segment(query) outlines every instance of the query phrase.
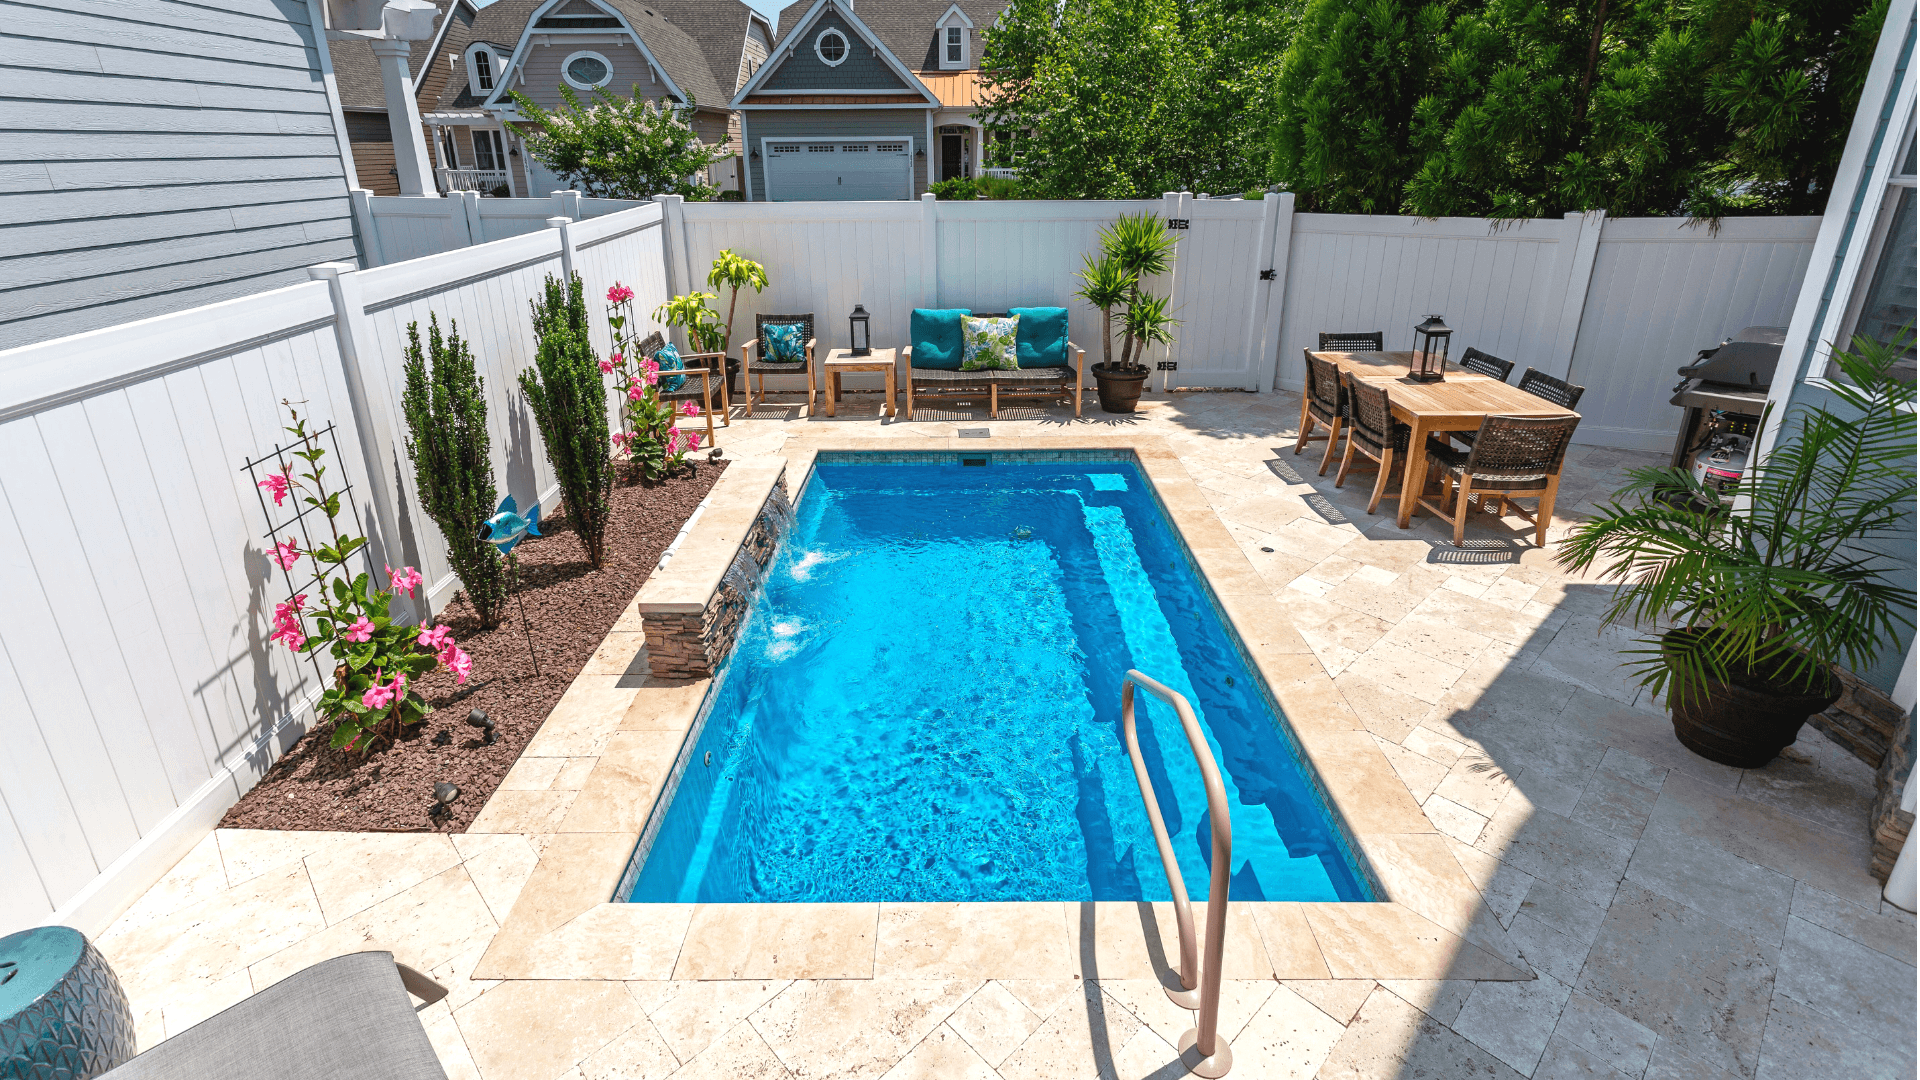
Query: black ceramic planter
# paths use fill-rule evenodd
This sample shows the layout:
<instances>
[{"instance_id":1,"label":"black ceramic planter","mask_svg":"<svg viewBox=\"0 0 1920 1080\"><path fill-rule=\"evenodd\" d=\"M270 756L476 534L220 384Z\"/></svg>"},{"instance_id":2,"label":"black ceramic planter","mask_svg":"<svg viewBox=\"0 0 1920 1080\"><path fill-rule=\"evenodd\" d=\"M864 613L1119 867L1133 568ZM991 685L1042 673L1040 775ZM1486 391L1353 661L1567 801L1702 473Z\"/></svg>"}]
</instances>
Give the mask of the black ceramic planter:
<instances>
[{"instance_id":1,"label":"black ceramic planter","mask_svg":"<svg viewBox=\"0 0 1920 1080\"><path fill-rule=\"evenodd\" d=\"M1710 680L1705 693L1670 694L1669 704L1676 738L1687 748L1709 760L1740 768L1760 768L1774 759L1782 749L1794 743L1805 720L1831 706L1841 696L1841 682L1829 671L1823 671L1825 689L1817 693L1795 693ZM1667 632L1662 641L1675 635L1694 633L1685 629Z\"/></svg>"},{"instance_id":2,"label":"black ceramic planter","mask_svg":"<svg viewBox=\"0 0 1920 1080\"><path fill-rule=\"evenodd\" d=\"M1149 372L1144 371L1132 372L1110 371L1102 364L1095 364L1092 369L1097 385L1099 401L1103 411L1114 413L1131 413L1135 411Z\"/></svg>"}]
</instances>

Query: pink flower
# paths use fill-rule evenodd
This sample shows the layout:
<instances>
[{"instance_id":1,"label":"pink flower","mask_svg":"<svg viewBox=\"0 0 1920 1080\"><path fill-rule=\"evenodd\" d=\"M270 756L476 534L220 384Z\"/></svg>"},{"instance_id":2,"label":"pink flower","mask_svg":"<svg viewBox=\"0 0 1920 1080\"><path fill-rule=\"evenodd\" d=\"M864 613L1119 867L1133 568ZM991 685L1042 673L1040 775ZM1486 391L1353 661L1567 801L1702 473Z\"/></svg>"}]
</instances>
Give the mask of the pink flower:
<instances>
[{"instance_id":1,"label":"pink flower","mask_svg":"<svg viewBox=\"0 0 1920 1080\"><path fill-rule=\"evenodd\" d=\"M472 666L472 658L449 639L438 655L438 660L454 674L457 684L463 684L469 677Z\"/></svg>"},{"instance_id":2,"label":"pink flower","mask_svg":"<svg viewBox=\"0 0 1920 1080\"><path fill-rule=\"evenodd\" d=\"M411 597L414 589L421 585L423 579L417 569L411 566L406 567L402 570L396 571L389 566L385 568L389 575L392 591Z\"/></svg>"},{"instance_id":3,"label":"pink flower","mask_svg":"<svg viewBox=\"0 0 1920 1080\"><path fill-rule=\"evenodd\" d=\"M362 615L351 625L345 628L341 633L341 638L347 642L362 643L370 640L375 628L372 622Z\"/></svg>"},{"instance_id":4,"label":"pink flower","mask_svg":"<svg viewBox=\"0 0 1920 1080\"><path fill-rule=\"evenodd\" d=\"M610 374L614 371L615 364L612 359L602 359L599 363L599 370L604 374Z\"/></svg>"},{"instance_id":5,"label":"pink flower","mask_svg":"<svg viewBox=\"0 0 1920 1080\"><path fill-rule=\"evenodd\" d=\"M270 557L284 570L291 569L301 556L293 540L288 540L276 543L270 553Z\"/></svg>"},{"instance_id":6,"label":"pink flower","mask_svg":"<svg viewBox=\"0 0 1920 1080\"><path fill-rule=\"evenodd\" d=\"M270 474L266 480L259 482L257 486L266 488L273 499L276 507L280 506L289 493L290 481L288 475L278 474Z\"/></svg>"},{"instance_id":7,"label":"pink flower","mask_svg":"<svg viewBox=\"0 0 1920 1080\"><path fill-rule=\"evenodd\" d=\"M434 651L438 651L453 644L453 640L449 627L443 624L430 629L422 628L418 636L416 643Z\"/></svg>"},{"instance_id":8,"label":"pink flower","mask_svg":"<svg viewBox=\"0 0 1920 1080\"><path fill-rule=\"evenodd\" d=\"M634 291L617 282L609 290L607 294L607 303L616 305L630 301L634 298Z\"/></svg>"},{"instance_id":9,"label":"pink flower","mask_svg":"<svg viewBox=\"0 0 1920 1080\"><path fill-rule=\"evenodd\" d=\"M691 418L699 415L700 411L699 407L691 399L684 401L681 409L682 415Z\"/></svg>"},{"instance_id":10,"label":"pink flower","mask_svg":"<svg viewBox=\"0 0 1920 1080\"><path fill-rule=\"evenodd\" d=\"M363 695L362 702L368 709L377 711L386 709L393 701L396 695L404 687L404 676L398 676L391 685L382 685L379 680L381 672L376 670L375 681Z\"/></svg>"}]
</instances>

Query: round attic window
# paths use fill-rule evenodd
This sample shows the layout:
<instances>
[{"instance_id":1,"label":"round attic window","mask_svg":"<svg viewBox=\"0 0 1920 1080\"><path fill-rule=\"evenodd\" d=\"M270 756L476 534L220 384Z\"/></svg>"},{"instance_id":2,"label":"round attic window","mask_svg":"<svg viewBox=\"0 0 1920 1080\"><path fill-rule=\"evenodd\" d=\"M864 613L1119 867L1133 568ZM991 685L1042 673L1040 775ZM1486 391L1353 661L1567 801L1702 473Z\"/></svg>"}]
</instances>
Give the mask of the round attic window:
<instances>
[{"instance_id":1,"label":"round attic window","mask_svg":"<svg viewBox=\"0 0 1920 1080\"><path fill-rule=\"evenodd\" d=\"M846 39L838 29L827 29L817 36L815 43L815 50L822 62L831 67L837 66L845 60L848 54L848 47Z\"/></svg>"},{"instance_id":2,"label":"round attic window","mask_svg":"<svg viewBox=\"0 0 1920 1080\"><path fill-rule=\"evenodd\" d=\"M605 57L595 52L577 52L568 57L563 66L563 75L567 82L579 89L591 89L606 85L611 79L611 65Z\"/></svg>"}]
</instances>

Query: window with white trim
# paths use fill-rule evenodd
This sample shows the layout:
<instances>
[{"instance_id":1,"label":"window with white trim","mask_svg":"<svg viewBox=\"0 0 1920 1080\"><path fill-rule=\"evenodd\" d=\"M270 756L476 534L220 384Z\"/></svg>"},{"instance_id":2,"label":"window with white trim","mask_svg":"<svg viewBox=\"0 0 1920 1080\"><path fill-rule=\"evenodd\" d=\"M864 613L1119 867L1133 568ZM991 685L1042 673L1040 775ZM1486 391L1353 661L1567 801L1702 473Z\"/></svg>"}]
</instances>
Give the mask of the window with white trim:
<instances>
[{"instance_id":1,"label":"window with white trim","mask_svg":"<svg viewBox=\"0 0 1920 1080\"><path fill-rule=\"evenodd\" d=\"M847 39L841 31L835 28L829 28L819 33L814 42L815 53L823 63L830 67L836 67L845 61L849 53Z\"/></svg>"},{"instance_id":2,"label":"window with white trim","mask_svg":"<svg viewBox=\"0 0 1920 1080\"><path fill-rule=\"evenodd\" d=\"M612 79L612 66L604 55L591 51L579 51L568 56L562 66L562 76L569 84L578 89L589 90L607 85Z\"/></svg>"},{"instance_id":3,"label":"window with white trim","mask_svg":"<svg viewBox=\"0 0 1920 1080\"><path fill-rule=\"evenodd\" d=\"M1903 359L1894 369L1896 375L1911 380L1915 378L1916 290L1916 152L1913 132L1909 131L1897 164L1888 176L1865 254L1839 333L1835 335L1833 347L1850 351L1855 337L1863 337L1886 346L1904 340ZM1829 365L1828 377L1839 376L1837 365Z\"/></svg>"}]
</instances>

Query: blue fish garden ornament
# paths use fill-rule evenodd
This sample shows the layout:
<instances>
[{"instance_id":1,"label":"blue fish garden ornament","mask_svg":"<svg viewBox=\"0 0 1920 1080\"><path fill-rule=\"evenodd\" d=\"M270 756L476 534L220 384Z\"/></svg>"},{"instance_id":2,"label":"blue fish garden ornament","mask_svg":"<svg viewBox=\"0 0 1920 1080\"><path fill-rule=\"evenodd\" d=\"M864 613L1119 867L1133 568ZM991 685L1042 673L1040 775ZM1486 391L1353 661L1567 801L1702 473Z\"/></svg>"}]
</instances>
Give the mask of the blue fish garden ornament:
<instances>
[{"instance_id":1,"label":"blue fish garden ornament","mask_svg":"<svg viewBox=\"0 0 1920 1080\"><path fill-rule=\"evenodd\" d=\"M480 538L496 545L504 555L508 553L527 535L542 536L538 528L540 510L537 503L530 507L525 516L519 514L516 502L512 495L508 494L502 500L496 513L484 522L480 530Z\"/></svg>"}]
</instances>

